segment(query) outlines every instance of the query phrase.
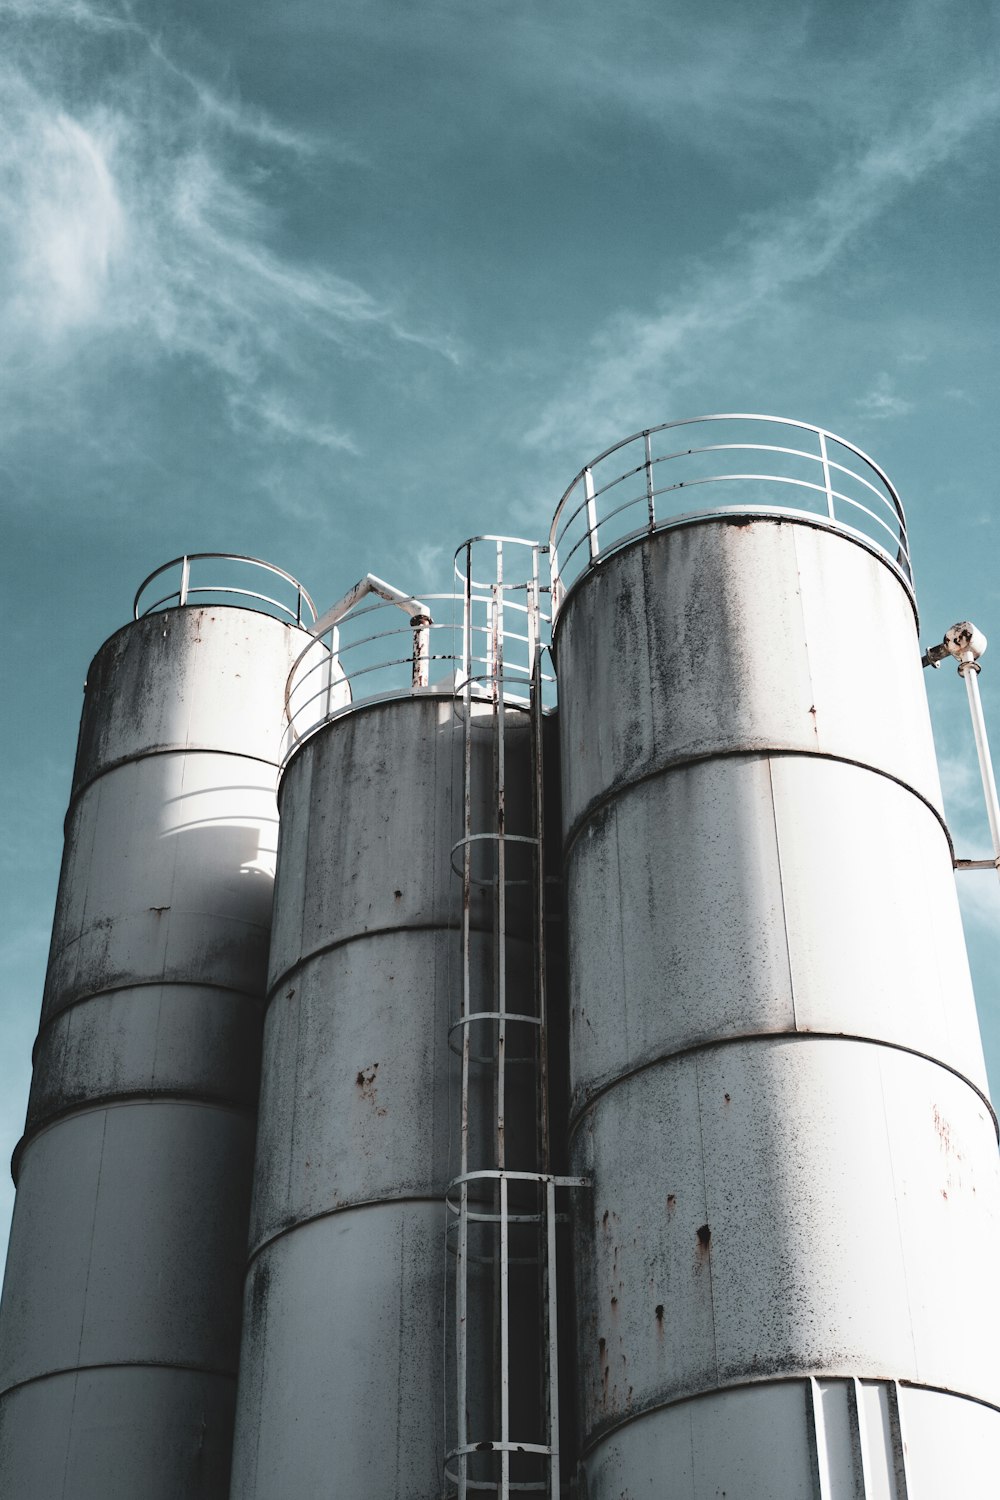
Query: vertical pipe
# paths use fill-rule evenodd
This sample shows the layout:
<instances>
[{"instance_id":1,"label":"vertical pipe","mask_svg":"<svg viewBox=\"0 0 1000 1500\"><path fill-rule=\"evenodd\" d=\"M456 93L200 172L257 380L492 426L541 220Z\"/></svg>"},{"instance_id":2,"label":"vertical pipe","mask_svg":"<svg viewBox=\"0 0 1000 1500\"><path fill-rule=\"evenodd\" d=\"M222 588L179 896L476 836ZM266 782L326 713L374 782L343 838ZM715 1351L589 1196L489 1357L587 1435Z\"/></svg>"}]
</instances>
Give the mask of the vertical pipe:
<instances>
[{"instance_id":1,"label":"vertical pipe","mask_svg":"<svg viewBox=\"0 0 1000 1500\"><path fill-rule=\"evenodd\" d=\"M551 1179L545 1183L545 1220L546 1242L545 1273L547 1306L548 1434L550 1453L550 1500L560 1500L560 1452L557 1295L556 1266L556 1226L555 1183Z\"/></svg>"},{"instance_id":2,"label":"vertical pipe","mask_svg":"<svg viewBox=\"0 0 1000 1500\"><path fill-rule=\"evenodd\" d=\"M469 1163L470 1014L471 1008L471 978L470 965L472 866L471 817L473 628L472 605L472 545L468 543L465 550L465 572L463 582L463 637L464 693L463 755L462 967L461 1021L460 1168L461 1175L456 1273L457 1402L458 1500L467 1500L468 1458L464 1450L468 1442L468 1388L467 1369L468 1341L468 1257L469 1193L467 1178Z\"/></svg>"},{"instance_id":3,"label":"vertical pipe","mask_svg":"<svg viewBox=\"0 0 1000 1500\"><path fill-rule=\"evenodd\" d=\"M1000 877L1000 807L978 684L979 666L977 662L965 661L959 663L958 671L965 681L982 782L998 875Z\"/></svg>"},{"instance_id":4,"label":"vertical pipe","mask_svg":"<svg viewBox=\"0 0 1000 1500\"><path fill-rule=\"evenodd\" d=\"M645 431L644 436L645 464L646 494L647 500L648 522L650 530L655 529L655 511L652 466L651 439L650 431Z\"/></svg>"}]
</instances>

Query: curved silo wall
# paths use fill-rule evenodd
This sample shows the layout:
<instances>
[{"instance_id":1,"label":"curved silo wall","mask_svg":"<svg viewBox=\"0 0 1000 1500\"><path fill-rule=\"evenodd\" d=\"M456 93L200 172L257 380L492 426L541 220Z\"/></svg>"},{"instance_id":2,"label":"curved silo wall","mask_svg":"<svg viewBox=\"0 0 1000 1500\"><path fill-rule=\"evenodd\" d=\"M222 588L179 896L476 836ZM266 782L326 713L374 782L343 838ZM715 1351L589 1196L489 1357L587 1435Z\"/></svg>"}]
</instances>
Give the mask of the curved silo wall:
<instances>
[{"instance_id":1,"label":"curved silo wall","mask_svg":"<svg viewBox=\"0 0 1000 1500\"><path fill-rule=\"evenodd\" d=\"M458 1058L448 1045L462 990L460 853L450 853L463 832L461 701L423 694L359 708L322 728L298 749L283 775L279 797L282 818L232 1486L237 1500L267 1500L332 1492L373 1500L426 1500L441 1493L445 1437L445 1348L455 1339L446 1274L446 1188L458 1169ZM529 802L527 715L507 713L507 826L526 822ZM472 826L486 827L495 796L489 715L472 735ZM494 960L492 893L474 886L471 910L473 984L488 992ZM511 993L531 994L529 899L512 900L507 959ZM484 1132L492 1094L474 1091L472 1105ZM534 1141L534 1110L524 1123Z\"/></svg>"},{"instance_id":2,"label":"curved silo wall","mask_svg":"<svg viewBox=\"0 0 1000 1500\"><path fill-rule=\"evenodd\" d=\"M88 678L26 1128L15 1154L16 1200L0 1325L0 1491L23 1500L53 1496L215 1500L227 1493L276 836L275 787L285 678L307 636L269 616L232 607L191 607L148 615L112 636L93 661Z\"/></svg>"},{"instance_id":3,"label":"curved silo wall","mask_svg":"<svg viewBox=\"0 0 1000 1500\"><path fill-rule=\"evenodd\" d=\"M911 599L893 570L862 544L804 521L711 518L631 544L583 575L564 602L557 629L571 1032L571 1168L594 1182L573 1200L582 1457L589 1500L650 1492L665 1474L682 1500L730 1494L744 1500L845 1500L860 1495L915 1499L989 1490L1000 1427L996 1277L1000 1224L996 1139L941 807Z\"/></svg>"}]
</instances>

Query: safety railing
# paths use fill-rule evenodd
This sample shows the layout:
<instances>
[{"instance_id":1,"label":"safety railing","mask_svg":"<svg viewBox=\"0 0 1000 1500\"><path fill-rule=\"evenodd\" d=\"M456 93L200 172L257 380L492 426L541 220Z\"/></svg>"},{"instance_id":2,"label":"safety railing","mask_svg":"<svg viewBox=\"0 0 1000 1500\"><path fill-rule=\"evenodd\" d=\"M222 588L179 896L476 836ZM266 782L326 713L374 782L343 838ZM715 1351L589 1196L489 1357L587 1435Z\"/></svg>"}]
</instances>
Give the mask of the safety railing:
<instances>
[{"instance_id":1,"label":"safety railing","mask_svg":"<svg viewBox=\"0 0 1000 1500\"><path fill-rule=\"evenodd\" d=\"M288 572L270 563L245 555L209 552L183 555L160 566L143 581L135 595L132 614L136 620L152 613L193 604L226 604L249 608L307 627L316 620L316 609L304 586ZM166 593L153 595L153 586L159 579L159 589L171 584ZM265 591L262 575L266 576L266 588L276 588L282 598Z\"/></svg>"},{"instance_id":2,"label":"safety railing","mask_svg":"<svg viewBox=\"0 0 1000 1500\"><path fill-rule=\"evenodd\" d=\"M505 660L504 697L509 704L528 704L537 641L533 634L539 621L547 636L549 612L534 608L529 599L530 583L510 584L504 591L503 619L497 626L495 589L470 578L467 598L464 572L461 592L411 595L368 575L312 626L313 640L306 645L292 666L286 685L284 759L323 724L358 708L416 692L447 694L461 700L467 689L475 700L488 695L498 649ZM554 677L544 674L545 690L554 696Z\"/></svg>"},{"instance_id":3,"label":"safety railing","mask_svg":"<svg viewBox=\"0 0 1000 1500\"><path fill-rule=\"evenodd\" d=\"M582 573L631 541L653 531L682 526L710 514L808 516L818 523L847 533L884 557L912 592L912 574L903 508L893 485L879 465L858 447L824 429L787 418L730 412L671 422L639 432L605 450L580 471L559 501L550 530L549 547L554 617L569 587ZM694 443L704 435L717 441Z\"/></svg>"},{"instance_id":4,"label":"safety railing","mask_svg":"<svg viewBox=\"0 0 1000 1500\"><path fill-rule=\"evenodd\" d=\"M557 1197L583 1180L553 1174L550 1139L543 729L549 611L541 609L549 586L541 568L546 548L505 538L482 537L465 544L455 556L464 604L462 669L463 803L461 835L452 847L452 866L462 883L459 1008L448 1039L462 1061L454 1176L449 1185L446 1247L454 1307L444 1476L446 1496L462 1500L481 1494L507 1500L520 1493L561 1500L558 1335ZM473 928L473 888L492 910L492 932ZM530 798L523 798L524 764L516 747L528 727ZM528 723L511 724L510 703L525 707ZM492 770L491 793L483 797L484 756ZM530 975L515 956L526 945L532 954ZM512 657L508 641L528 653Z\"/></svg>"}]
</instances>

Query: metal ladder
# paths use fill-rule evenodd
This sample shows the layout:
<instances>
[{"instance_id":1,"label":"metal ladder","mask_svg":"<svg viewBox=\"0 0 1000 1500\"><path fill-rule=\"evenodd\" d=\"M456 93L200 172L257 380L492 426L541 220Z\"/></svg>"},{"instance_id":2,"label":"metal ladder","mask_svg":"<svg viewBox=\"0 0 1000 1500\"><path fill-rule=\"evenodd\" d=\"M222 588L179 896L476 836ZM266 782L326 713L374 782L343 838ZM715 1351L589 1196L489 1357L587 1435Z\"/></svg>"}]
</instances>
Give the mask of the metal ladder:
<instances>
[{"instance_id":1,"label":"metal ladder","mask_svg":"<svg viewBox=\"0 0 1000 1500\"><path fill-rule=\"evenodd\" d=\"M454 1272L454 1349L452 1422L445 1460L445 1494L466 1500L470 1494L535 1492L559 1500L561 1490L556 1256L557 1192L583 1181L551 1173L545 937L542 626L540 561L547 548L509 538L479 537L459 548L456 564L463 588L462 703L463 718L462 835L452 848L452 866L462 883L460 1003L450 1039L461 1060L458 1172L448 1187L448 1257ZM526 717L530 767L529 832L512 831L508 824L509 761L513 734L524 740ZM492 965L476 959L472 914L476 889L488 886L492 905ZM509 943L520 938L531 945L530 1005L508 1003L519 977L511 973ZM492 786L482 827L474 827L474 789L486 733L492 749ZM505 547L530 548L530 577L514 585L504 580ZM495 549L495 575L487 585L473 578L475 549ZM504 658L508 641L527 651L514 670ZM487 1128L482 1122L486 1092L492 1095ZM512 931L511 916L518 894L521 899ZM524 620L523 634L510 624Z\"/></svg>"}]
</instances>

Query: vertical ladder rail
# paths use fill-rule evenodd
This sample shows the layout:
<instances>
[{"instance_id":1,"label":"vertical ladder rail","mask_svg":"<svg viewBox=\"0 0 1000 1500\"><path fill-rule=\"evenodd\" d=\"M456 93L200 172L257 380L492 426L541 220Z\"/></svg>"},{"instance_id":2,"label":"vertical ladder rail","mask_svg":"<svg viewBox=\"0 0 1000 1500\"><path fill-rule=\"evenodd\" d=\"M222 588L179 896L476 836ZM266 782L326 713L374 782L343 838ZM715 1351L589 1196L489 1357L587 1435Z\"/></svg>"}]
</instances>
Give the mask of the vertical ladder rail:
<instances>
[{"instance_id":1,"label":"vertical ladder rail","mask_svg":"<svg viewBox=\"0 0 1000 1500\"><path fill-rule=\"evenodd\" d=\"M473 543L465 544L463 563L463 688L461 998L461 1087L459 1173L449 1188L450 1211L457 1216L455 1444L444 1460L449 1494L465 1500L482 1491L506 1500L527 1490L551 1500L561 1500L559 1405L557 1278L557 1188L584 1185L583 1180L551 1175L545 901L542 629L540 555L545 549L530 542L531 574L525 583L511 584L505 577L504 539L480 538L495 543L495 581L485 585L474 578ZM530 749L530 831L507 830L508 714L505 650L509 593L523 590L527 604L516 611L525 621L526 660L528 740ZM509 1006L507 947L509 860L514 843L528 846L534 1004ZM538 1361L533 1370L512 1369L512 1303L522 1278L512 1279L512 1267L526 1263L518 1245L530 1227L534 1232L538 1316L542 1325ZM470 1265L483 1257L470 1252L470 1225L491 1233L493 1248L493 1334L485 1333L485 1348L477 1350L469 1339L483 1331L478 1317L470 1334ZM482 715L492 741L493 783L486 828L477 828L473 810L473 679L481 680ZM493 1062L494 1116L490 1165L474 1161L470 1140L472 1064ZM483 882L493 885L493 961L485 970L471 960L473 887ZM532 1026L536 1039L526 1058L517 1050L517 1064L533 1066L533 1087L511 1094L507 1089L508 1037L513 1026ZM508 1139L508 1107L514 1102L534 1111L534 1141L527 1164L511 1160L511 1148L523 1140L520 1130ZM511 1394L533 1385L538 1393L538 1434L512 1431ZM472 1051L471 1026L491 1022L496 1047L492 1057ZM476 1393L476 1425L469 1429L469 1370L490 1377L493 1388ZM512 1453L529 1455L539 1462L538 1479L512 1473ZM499 1463L489 1479L469 1467L470 1456L489 1452ZM483 672L478 674L474 642L478 630L484 635ZM483 872L476 878L472 846L485 843ZM486 973L492 994L482 1000L476 991ZM477 1430L492 1411L493 1432ZM532 1208L523 1196L534 1189ZM513 1347L523 1357L518 1338Z\"/></svg>"}]
</instances>

